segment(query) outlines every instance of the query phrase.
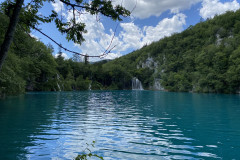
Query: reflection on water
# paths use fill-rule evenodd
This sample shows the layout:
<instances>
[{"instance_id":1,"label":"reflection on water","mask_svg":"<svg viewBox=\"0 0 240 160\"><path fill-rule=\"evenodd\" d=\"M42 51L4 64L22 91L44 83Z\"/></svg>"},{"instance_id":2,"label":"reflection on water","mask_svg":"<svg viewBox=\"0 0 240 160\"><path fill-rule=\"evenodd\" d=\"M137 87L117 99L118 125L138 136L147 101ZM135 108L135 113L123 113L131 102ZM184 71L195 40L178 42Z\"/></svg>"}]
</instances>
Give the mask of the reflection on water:
<instances>
[{"instance_id":1,"label":"reflection on water","mask_svg":"<svg viewBox=\"0 0 240 160\"><path fill-rule=\"evenodd\" d=\"M52 93L48 92L40 93L28 93L27 95L0 101L0 125L2 126L0 132L0 159L72 159L86 147L86 143L97 142L95 147L92 151L104 157L104 159L139 159L143 160L160 159L239 159L240 137L240 97L236 95L195 94L185 93L174 93L143 91L92 91L90 92L64 92Z\"/></svg>"}]
</instances>

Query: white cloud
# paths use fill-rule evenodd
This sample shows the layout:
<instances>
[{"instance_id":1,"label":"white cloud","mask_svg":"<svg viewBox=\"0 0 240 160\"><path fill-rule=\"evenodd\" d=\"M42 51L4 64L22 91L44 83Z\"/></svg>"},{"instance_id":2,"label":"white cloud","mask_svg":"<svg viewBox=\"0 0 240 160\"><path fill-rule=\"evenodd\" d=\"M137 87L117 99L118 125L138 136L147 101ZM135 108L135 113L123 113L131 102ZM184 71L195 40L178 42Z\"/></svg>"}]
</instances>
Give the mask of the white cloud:
<instances>
[{"instance_id":1,"label":"white cloud","mask_svg":"<svg viewBox=\"0 0 240 160\"><path fill-rule=\"evenodd\" d=\"M114 37L114 32L110 29L110 33L106 33L104 26L101 22L96 21L96 17L88 14L82 14L77 20L87 24L86 29L88 32L84 35L85 41L81 45L77 45L81 50L83 54L87 54L92 56L101 55L107 49L110 44L113 37L115 38L113 40L110 48L116 45L116 47L104 58L109 59L113 59L121 56L121 53L130 49L138 49L145 45L158 40L166 36L169 36L174 33L179 32L183 30L183 26L186 22L185 23L186 16L181 13L175 15L170 18L165 18L159 22L156 26L146 26L142 28L139 27L132 22L128 23L121 23L120 26L122 31ZM94 61L98 60L98 58L92 58L89 60ZM68 19L70 19L72 14L67 14L69 15Z\"/></svg>"},{"instance_id":2,"label":"white cloud","mask_svg":"<svg viewBox=\"0 0 240 160\"><path fill-rule=\"evenodd\" d=\"M120 26L122 30L119 35L114 37L111 47L116 46L105 58L108 59L113 59L121 56L121 53L129 49L140 49L143 45L148 44L154 41L157 41L165 36L169 36L174 33L179 32L183 30L183 26L186 22L185 21L186 17L183 13L179 13L170 18L166 18L162 20L155 26L146 26L142 28L139 27L132 22L128 23L121 23ZM88 31L88 33L84 34L85 42L83 42L81 46L76 45L81 49L83 53L93 56L97 55L101 55L109 45L114 35L114 33L111 29L109 34L105 33L105 29L102 23L96 21L95 17L84 13L81 17L81 22L87 23L86 28ZM98 59L92 58L90 60L94 61Z\"/></svg>"},{"instance_id":3,"label":"white cloud","mask_svg":"<svg viewBox=\"0 0 240 160\"><path fill-rule=\"evenodd\" d=\"M105 59L113 59L118 58L122 56L120 53L108 53L110 54L106 54L108 55L103 58Z\"/></svg>"},{"instance_id":4,"label":"white cloud","mask_svg":"<svg viewBox=\"0 0 240 160\"><path fill-rule=\"evenodd\" d=\"M64 59L69 59L68 55L66 53L62 53L62 57L64 57ZM56 53L54 57L57 58L59 56L58 52L57 55Z\"/></svg>"},{"instance_id":5,"label":"white cloud","mask_svg":"<svg viewBox=\"0 0 240 160\"><path fill-rule=\"evenodd\" d=\"M128 23L121 23L120 26L122 27L123 31L121 31L119 36L121 39L121 40L123 43L121 47L121 51L127 50L129 48L137 49L141 47L143 45L142 42L142 38L144 37L143 32L141 29L132 22Z\"/></svg>"},{"instance_id":6,"label":"white cloud","mask_svg":"<svg viewBox=\"0 0 240 160\"><path fill-rule=\"evenodd\" d=\"M38 37L35 35L31 33L30 32L30 36L38 41L40 40L39 37Z\"/></svg>"},{"instance_id":7,"label":"white cloud","mask_svg":"<svg viewBox=\"0 0 240 160\"><path fill-rule=\"evenodd\" d=\"M129 50L138 49L145 45L158 40L166 36L169 36L174 33L182 31L185 24L186 17L183 13L178 13L177 14L178 10L185 8L178 6L182 3L177 3L180 1L184 3L189 2L185 7L189 6L195 2L200 0L193 0L191 1L187 0L183 0L175 1L176 5L173 8L173 0L164 0L160 2L151 0L147 1L142 0L138 0L138 6L141 5L146 4L145 10L150 11L152 7L155 8L156 12L149 12L149 15L158 15L163 11L169 9L177 13L169 18L165 18L160 21L156 26L146 26L142 28L138 26L133 22L125 23L121 23L118 29L120 33L114 37L114 32L111 28L108 33L102 23L96 20L96 16L84 13L80 15L76 15L76 20L86 24L86 29L88 32L84 34L85 41L80 45L74 44L81 49L81 54L87 54L91 56L97 56L103 54L104 52L109 46L111 44L110 48L116 45L111 51L105 58L108 59L113 59L121 56L123 52L125 52ZM166 7L162 11L161 9L157 11L156 5L162 5L163 1L172 7ZM70 9L63 14L65 18L69 21L73 15ZM60 12L59 8L61 8L61 4L58 0L57 3L58 5L53 6L55 10ZM147 13L137 12L136 16L140 16ZM99 60L99 58L90 58L90 61L94 61ZM154 2L157 4L153 5L152 3L150 6L150 2ZM124 1L124 3L131 2L135 2L133 1ZM114 38L112 42L113 36Z\"/></svg>"},{"instance_id":8,"label":"white cloud","mask_svg":"<svg viewBox=\"0 0 240 160\"><path fill-rule=\"evenodd\" d=\"M166 36L170 36L172 34L177 32L181 32L183 29L183 25L187 24L186 23L185 18L186 20L186 15L185 15L181 13L175 15L171 18L166 18L159 22L157 26L156 27L148 26L144 27L145 35L145 36L143 39L144 44L148 44L154 41L156 41Z\"/></svg>"},{"instance_id":9,"label":"white cloud","mask_svg":"<svg viewBox=\"0 0 240 160\"><path fill-rule=\"evenodd\" d=\"M116 4L121 4L130 11L136 6L136 7L133 11L133 16L137 18L143 19L147 18L151 16L160 16L163 12L167 11L171 11L173 13L178 13L183 10L186 9L190 8L192 5L202 1L203 0L116 0L115 3Z\"/></svg>"},{"instance_id":10,"label":"white cloud","mask_svg":"<svg viewBox=\"0 0 240 160\"><path fill-rule=\"evenodd\" d=\"M64 11L64 6L62 2L59 1L61 0L55 0L54 2L56 3L51 2L51 3L53 7L55 12L56 11L58 14L60 11Z\"/></svg>"},{"instance_id":11,"label":"white cloud","mask_svg":"<svg viewBox=\"0 0 240 160\"><path fill-rule=\"evenodd\" d=\"M123 44L122 50L125 50L130 48L137 49L141 48L144 44L149 44L154 41L157 41L166 36L170 36L172 34L177 32L181 32L183 29L183 25L185 25L185 21L186 17L184 14L180 13L175 15L171 18L165 18L159 22L156 26L146 26L142 29L141 29L133 23L122 23L121 26L123 30L120 34L121 39L123 43L122 46Z\"/></svg>"},{"instance_id":12,"label":"white cloud","mask_svg":"<svg viewBox=\"0 0 240 160\"><path fill-rule=\"evenodd\" d=\"M109 46L111 42L112 41L112 43L109 49L118 43L119 40L118 37L114 37L114 35L114 33L111 29L109 34L107 33L105 33L105 29L103 24L100 22L96 20L96 17L89 14L83 14L79 16L77 16L77 21L81 21L81 22L86 24L86 27L87 33L84 33L83 36L85 39L85 40L81 45L81 46L77 44L74 44L80 48L83 54L87 54L93 56L97 56L103 54L105 51ZM114 56L114 58L119 57L119 55L115 53L111 53L107 58L108 59L112 59ZM96 58L92 58L89 60L93 61L97 60ZM113 51L115 50L116 52L116 48L114 48ZM71 16L73 14L67 14ZM69 20L72 17L68 17ZM113 40L113 42L112 40L113 37L115 38Z\"/></svg>"},{"instance_id":13,"label":"white cloud","mask_svg":"<svg viewBox=\"0 0 240 160\"><path fill-rule=\"evenodd\" d=\"M235 0L234 0L231 2L227 2L223 3L218 0L203 0L202 4L202 8L200 10L200 16L205 19L209 18L213 18L216 15L222 14L226 12L227 11L235 11L239 9L240 8L240 4Z\"/></svg>"}]
</instances>

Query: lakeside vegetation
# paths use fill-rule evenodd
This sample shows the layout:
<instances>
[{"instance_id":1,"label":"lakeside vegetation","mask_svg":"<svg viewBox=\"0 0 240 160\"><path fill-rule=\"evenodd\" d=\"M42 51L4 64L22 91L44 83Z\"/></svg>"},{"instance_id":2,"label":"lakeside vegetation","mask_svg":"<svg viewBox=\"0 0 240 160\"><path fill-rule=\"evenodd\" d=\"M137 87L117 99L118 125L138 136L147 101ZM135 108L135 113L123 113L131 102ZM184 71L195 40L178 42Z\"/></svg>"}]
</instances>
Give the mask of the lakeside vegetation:
<instances>
[{"instance_id":1,"label":"lakeside vegetation","mask_svg":"<svg viewBox=\"0 0 240 160\"><path fill-rule=\"evenodd\" d=\"M142 82L144 89L154 89L156 84L161 84L161 87L169 91L173 91L217 93L239 93L240 81L240 12L239 10L235 12L227 12L226 14L217 16L213 19L210 19L190 27L184 31L162 39L133 52L112 61L103 61L92 64L80 62L76 56L71 59L65 60L61 55L54 59L53 52L53 47L50 45L46 45L39 41L30 37L18 26L11 46L6 61L3 66L0 76L0 95L14 95L30 91L57 91L88 90L90 86L92 90L108 89L113 90L131 89L131 81L133 77L136 77ZM2 43L9 19L2 11L0 14L0 44Z\"/></svg>"}]
</instances>

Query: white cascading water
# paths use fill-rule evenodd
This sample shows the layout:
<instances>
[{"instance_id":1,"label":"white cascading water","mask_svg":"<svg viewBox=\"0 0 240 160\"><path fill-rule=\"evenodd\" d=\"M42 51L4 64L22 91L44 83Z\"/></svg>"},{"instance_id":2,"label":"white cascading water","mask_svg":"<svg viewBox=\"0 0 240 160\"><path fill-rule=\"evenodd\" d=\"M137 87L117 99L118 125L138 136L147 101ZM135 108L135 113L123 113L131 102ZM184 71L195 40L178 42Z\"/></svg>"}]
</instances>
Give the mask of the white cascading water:
<instances>
[{"instance_id":1,"label":"white cascading water","mask_svg":"<svg viewBox=\"0 0 240 160\"><path fill-rule=\"evenodd\" d=\"M58 82L57 81L58 90L61 91L61 88ZM60 80L60 77L58 73L57 74L57 79Z\"/></svg>"},{"instance_id":2,"label":"white cascading water","mask_svg":"<svg viewBox=\"0 0 240 160\"><path fill-rule=\"evenodd\" d=\"M61 90L61 89L57 81L57 85L60 92Z\"/></svg>"},{"instance_id":3,"label":"white cascading water","mask_svg":"<svg viewBox=\"0 0 240 160\"><path fill-rule=\"evenodd\" d=\"M89 83L89 89L87 89L91 91L92 83L93 82Z\"/></svg>"},{"instance_id":4,"label":"white cascading water","mask_svg":"<svg viewBox=\"0 0 240 160\"><path fill-rule=\"evenodd\" d=\"M132 80L132 90L143 90L142 84L140 80L138 78L134 77Z\"/></svg>"}]
</instances>

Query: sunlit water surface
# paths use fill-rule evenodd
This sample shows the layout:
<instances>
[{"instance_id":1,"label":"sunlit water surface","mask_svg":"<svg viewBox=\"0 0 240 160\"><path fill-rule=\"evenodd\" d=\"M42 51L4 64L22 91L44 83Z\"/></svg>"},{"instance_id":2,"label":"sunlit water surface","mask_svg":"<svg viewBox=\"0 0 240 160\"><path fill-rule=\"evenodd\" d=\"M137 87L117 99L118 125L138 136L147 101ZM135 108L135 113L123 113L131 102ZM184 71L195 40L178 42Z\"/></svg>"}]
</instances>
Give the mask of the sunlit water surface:
<instances>
[{"instance_id":1,"label":"sunlit water surface","mask_svg":"<svg viewBox=\"0 0 240 160\"><path fill-rule=\"evenodd\" d=\"M9 98L5 100L0 100L0 159L31 159L35 160L60 159L72 159L86 148L86 144L96 140L95 148L91 148L92 152L104 157L104 159L121 159L128 160L135 159L139 160L178 159L240 159L240 95L232 95L199 94L183 93L174 93L151 91L90 91L88 92L53 92L31 93L22 96Z\"/></svg>"}]
</instances>

